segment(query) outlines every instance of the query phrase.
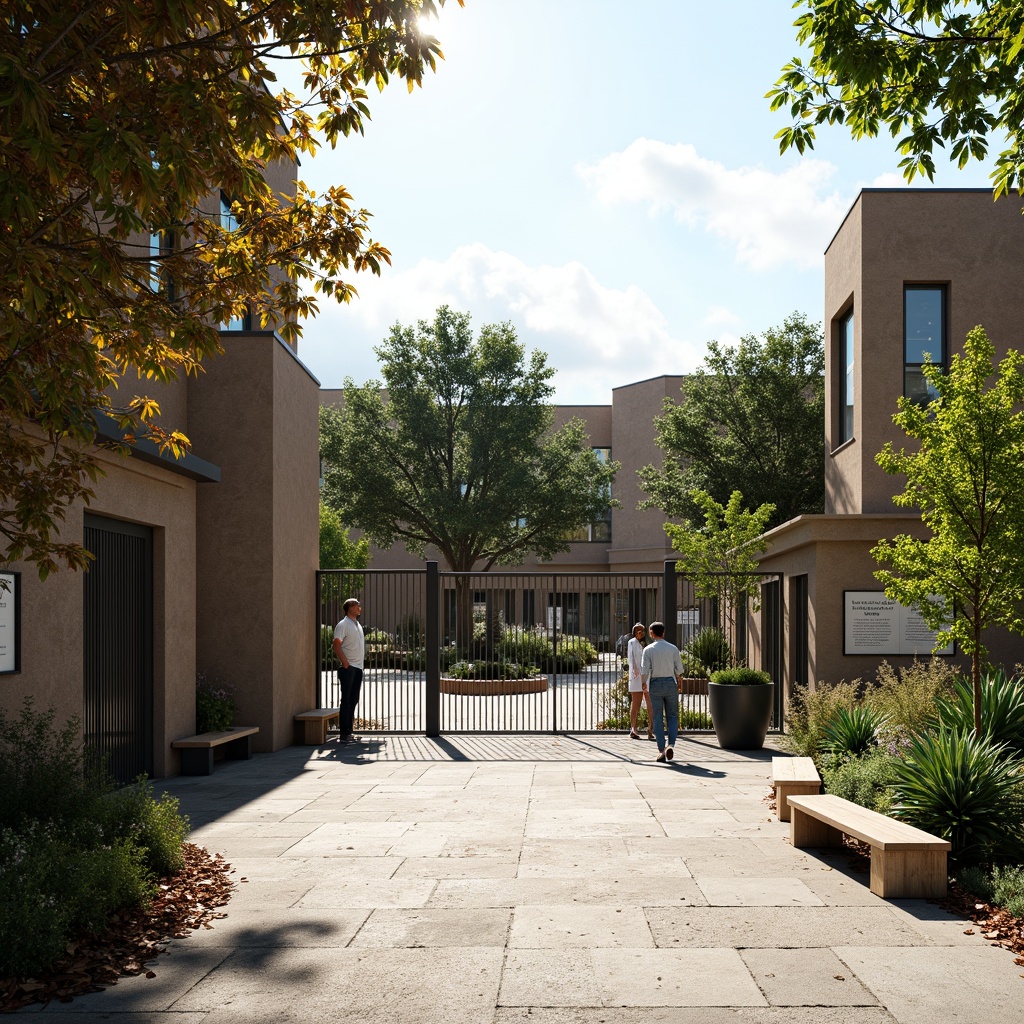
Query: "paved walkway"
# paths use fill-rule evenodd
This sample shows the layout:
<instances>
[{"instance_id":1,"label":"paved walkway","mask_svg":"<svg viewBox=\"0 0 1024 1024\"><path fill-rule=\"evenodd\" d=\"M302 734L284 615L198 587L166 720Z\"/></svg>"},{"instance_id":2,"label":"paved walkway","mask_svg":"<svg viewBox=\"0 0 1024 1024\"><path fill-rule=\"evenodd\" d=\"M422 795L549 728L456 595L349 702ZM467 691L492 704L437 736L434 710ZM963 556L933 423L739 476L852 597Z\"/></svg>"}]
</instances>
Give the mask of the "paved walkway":
<instances>
[{"instance_id":1,"label":"paved walkway","mask_svg":"<svg viewBox=\"0 0 1024 1024\"><path fill-rule=\"evenodd\" d=\"M968 925L923 900L884 901L872 895L841 852L796 851L764 802L772 752L748 756L722 751L706 736L680 741L674 766L653 764L654 744L617 737L448 737L439 741L396 736L355 747L298 748L220 766L211 778L179 778L166 784L193 819L195 840L227 855L241 880L225 919L174 944L157 962L155 979L129 978L107 991L41 1010L46 1022L118 1020L142 1024L236 1024L334 1021L397 1024L930 1024L949 1021L1007 1024L1024 1020L1024 981L1010 954L963 932Z\"/></svg>"}]
</instances>

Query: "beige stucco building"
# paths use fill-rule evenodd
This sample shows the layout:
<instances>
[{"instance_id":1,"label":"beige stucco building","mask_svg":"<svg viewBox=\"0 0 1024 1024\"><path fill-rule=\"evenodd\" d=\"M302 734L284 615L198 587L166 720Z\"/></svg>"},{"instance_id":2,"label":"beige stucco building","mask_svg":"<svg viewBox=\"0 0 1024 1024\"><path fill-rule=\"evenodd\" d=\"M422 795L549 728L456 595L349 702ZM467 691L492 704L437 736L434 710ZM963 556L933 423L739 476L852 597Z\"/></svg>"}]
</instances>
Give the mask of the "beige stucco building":
<instances>
[{"instance_id":1,"label":"beige stucco building","mask_svg":"<svg viewBox=\"0 0 1024 1024\"><path fill-rule=\"evenodd\" d=\"M272 330L251 330L240 320L222 331L223 354L208 361L200 375L145 389L160 402L162 425L182 430L192 441L191 455L180 460L161 456L152 444L139 442L129 457L99 452L104 473L87 508L80 503L67 514L60 539L83 544L97 556L85 574L62 570L41 582L33 564L12 563L3 569L20 574L20 667L0 675L0 708L15 713L29 696L39 709L54 706L60 723L73 715L82 719L85 738L107 752L118 777L129 778L142 771L164 777L180 772L180 759L170 742L195 732L195 691L197 670L233 689L239 724L259 726L253 749L273 751L293 741L293 715L311 707L316 617L313 581L318 558L317 471L319 383L299 360L296 350ZM294 167L277 166L267 173L271 185L284 195L294 195Z\"/></svg>"},{"instance_id":2,"label":"beige stucco building","mask_svg":"<svg viewBox=\"0 0 1024 1024\"><path fill-rule=\"evenodd\" d=\"M881 590L872 573L877 566L868 551L880 540L902 533L926 535L919 516L894 507L892 496L902 490L902 482L883 473L874 458L888 440L900 447L905 437L891 421L900 395L926 397L920 366L925 353L946 366L974 325L983 324L999 355L1024 344L1024 229L1019 201L1008 197L995 202L989 189L868 189L861 192L825 252L826 418L826 506L823 515L800 517L771 531L763 569L785 572L787 683L872 678L882 657L895 665L911 662L913 654L895 655L877 630L854 637L855 599L849 593ZM992 661L1010 666L1024 660L1024 639L994 633L990 646ZM917 653L928 656L926 644Z\"/></svg>"}]
</instances>

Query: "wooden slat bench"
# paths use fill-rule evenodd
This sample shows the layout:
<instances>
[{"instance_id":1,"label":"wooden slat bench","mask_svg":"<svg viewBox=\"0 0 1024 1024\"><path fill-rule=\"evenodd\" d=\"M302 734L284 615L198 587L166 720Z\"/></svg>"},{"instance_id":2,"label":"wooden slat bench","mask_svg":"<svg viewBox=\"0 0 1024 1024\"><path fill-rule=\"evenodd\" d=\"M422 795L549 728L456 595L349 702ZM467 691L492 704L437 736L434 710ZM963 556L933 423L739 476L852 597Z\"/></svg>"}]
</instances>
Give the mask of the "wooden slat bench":
<instances>
[{"instance_id":1,"label":"wooden slat bench","mask_svg":"<svg viewBox=\"0 0 1024 1024\"><path fill-rule=\"evenodd\" d=\"M777 813L779 821L790 821L788 798L793 795L808 795L821 793L821 780L811 757L772 757L772 778L776 793Z\"/></svg>"},{"instance_id":2,"label":"wooden slat bench","mask_svg":"<svg viewBox=\"0 0 1024 1024\"><path fill-rule=\"evenodd\" d=\"M870 845L870 891L883 898L937 898L945 896L947 888L947 856L952 844L912 826L830 794L790 796L788 801L791 812L791 840L794 848L841 846L841 835L846 834Z\"/></svg>"},{"instance_id":3,"label":"wooden slat bench","mask_svg":"<svg viewBox=\"0 0 1024 1024\"><path fill-rule=\"evenodd\" d=\"M296 743L303 743L307 745L322 745L326 743L328 730L331 726L338 727L340 712L338 708L325 708L307 711L294 716L296 727Z\"/></svg>"},{"instance_id":4,"label":"wooden slat bench","mask_svg":"<svg viewBox=\"0 0 1024 1024\"><path fill-rule=\"evenodd\" d=\"M182 762L182 773L188 775L212 775L214 760L214 748L221 746L225 746L225 757L229 759L250 759L252 755L252 736L258 734L260 728L237 726L223 731L206 733L171 741L172 748L181 750Z\"/></svg>"}]
</instances>

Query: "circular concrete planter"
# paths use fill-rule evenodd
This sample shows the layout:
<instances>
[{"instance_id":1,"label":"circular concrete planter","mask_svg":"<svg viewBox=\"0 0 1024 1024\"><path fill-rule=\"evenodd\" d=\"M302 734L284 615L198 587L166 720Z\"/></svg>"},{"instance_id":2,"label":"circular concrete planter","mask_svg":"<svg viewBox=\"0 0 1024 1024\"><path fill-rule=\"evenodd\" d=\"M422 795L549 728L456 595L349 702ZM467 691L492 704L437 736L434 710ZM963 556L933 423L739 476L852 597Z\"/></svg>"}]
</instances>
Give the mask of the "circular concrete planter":
<instances>
[{"instance_id":1,"label":"circular concrete planter","mask_svg":"<svg viewBox=\"0 0 1024 1024\"><path fill-rule=\"evenodd\" d=\"M711 682L708 683L709 709L720 748L735 750L758 750L762 748L772 716L774 684L738 685Z\"/></svg>"},{"instance_id":2,"label":"circular concrete planter","mask_svg":"<svg viewBox=\"0 0 1024 1024\"><path fill-rule=\"evenodd\" d=\"M521 679L461 679L441 676L440 689L441 693L469 696L486 695L508 695L544 692L548 687L548 677L543 675Z\"/></svg>"}]
</instances>

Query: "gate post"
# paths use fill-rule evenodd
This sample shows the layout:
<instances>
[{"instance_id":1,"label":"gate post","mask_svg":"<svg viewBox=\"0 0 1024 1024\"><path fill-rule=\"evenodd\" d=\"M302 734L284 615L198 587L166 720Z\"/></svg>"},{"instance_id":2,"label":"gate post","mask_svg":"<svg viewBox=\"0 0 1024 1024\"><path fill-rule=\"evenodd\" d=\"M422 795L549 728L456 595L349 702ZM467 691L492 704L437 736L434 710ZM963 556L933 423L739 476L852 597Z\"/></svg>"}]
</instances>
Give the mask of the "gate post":
<instances>
[{"instance_id":1,"label":"gate post","mask_svg":"<svg viewBox=\"0 0 1024 1024\"><path fill-rule=\"evenodd\" d=\"M425 736L436 737L440 734L440 585L438 561L426 561L426 620L425 627L426 649Z\"/></svg>"},{"instance_id":2,"label":"gate post","mask_svg":"<svg viewBox=\"0 0 1024 1024\"><path fill-rule=\"evenodd\" d=\"M663 610L662 615L666 630L666 635L670 637L672 642L677 644L680 638L677 622L677 577L675 560L665 560L664 564L663 587Z\"/></svg>"}]
</instances>

